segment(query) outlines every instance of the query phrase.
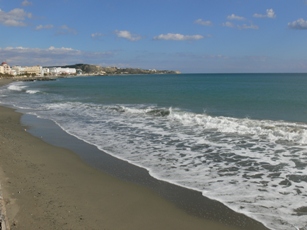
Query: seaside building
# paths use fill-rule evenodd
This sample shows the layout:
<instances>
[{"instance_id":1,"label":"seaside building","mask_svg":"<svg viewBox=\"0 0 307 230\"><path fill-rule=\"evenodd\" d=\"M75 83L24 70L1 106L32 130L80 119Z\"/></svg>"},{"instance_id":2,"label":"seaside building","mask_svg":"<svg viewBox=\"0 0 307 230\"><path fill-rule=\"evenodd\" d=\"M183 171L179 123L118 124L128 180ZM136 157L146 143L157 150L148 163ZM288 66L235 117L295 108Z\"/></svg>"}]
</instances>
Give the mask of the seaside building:
<instances>
[{"instance_id":1,"label":"seaside building","mask_svg":"<svg viewBox=\"0 0 307 230\"><path fill-rule=\"evenodd\" d=\"M15 75L21 75L25 74L25 67L19 66L14 66L10 69L13 69L11 70L15 72L14 76Z\"/></svg>"},{"instance_id":2,"label":"seaside building","mask_svg":"<svg viewBox=\"0 0 307 230\"><path fill-rule=\"evenodd\" d=\"M11 68L10 75L16 76L17 74L16 70L12 69Z\"/></svg>"},{"instance_id":3,"label":"seaside building","mask_svg":"<svg viewBox=\"0 0 307 230\"><path fill-rule=\"evenodd\" d=\"M2 62L1 65L2 68L0 69L0 73L5 74L11 74L11 69L9 65L5 62Z\"/></svg>"},{"instance_id":4,"label":"seaside building","mask_svg":"<svg viewBox=\"0 0 307 230\"><path fill-rule=\"evenodd\" d=\"M43 68L44 75L49 75L50 73L50 69L48 68Z\"/></svg>"},{"instance_id":5,"label":"seaside building","mask_svg":"<svg viewBox=\"0 0 307 230\"><path fill-rule=\"evenodd\" d=\"M34 66L22 66L16 65L12 67L9 66L6 62L2 62L0 65L0 74L10 75L15 76L20 76L25 75L23 76L29 75L33 76L42 77L45 75L52 75L56 76L61 75L78 75L82 74L82 70L80 69L73 68L53 67L43 67L38 65Z\"/></svg>"},{"instance_id":6,"label":"seaside building","mask_svg":"<svg viewBox=\"0 0 307 230\"><path fill-rule=\"evenodd\" d=\"M36 65L38 66L25 67L25 73L32 75L39 76L44 76L44 72L42 66Z\"/></svg>"},{"instance_id":7,"label":"seaside building","mask_svg":"<svg viewBox=\"0 0 307 230\"><path fill-rule=\"evenodd\" d=\"M50 68L50 74L55 75L75 75L77 72L75 68L67 68L57 67L53 67L55 68Z\"/></svg>"}]
</instances>

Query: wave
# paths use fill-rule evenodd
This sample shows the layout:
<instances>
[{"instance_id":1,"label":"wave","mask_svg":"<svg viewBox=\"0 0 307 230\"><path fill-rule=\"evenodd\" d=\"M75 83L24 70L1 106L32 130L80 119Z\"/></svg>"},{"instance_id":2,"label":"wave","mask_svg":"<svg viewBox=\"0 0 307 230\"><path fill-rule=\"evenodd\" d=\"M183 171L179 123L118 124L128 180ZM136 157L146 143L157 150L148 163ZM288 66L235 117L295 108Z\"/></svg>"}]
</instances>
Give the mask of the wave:
<instances>
[{"instance_id":1,"label":"wave","mask_svg":"<svg viewBox=\"0 0 307 230\"><path fill-rule=\"evenodd\" d=\"M38 90L26 90L26 93L31 94L35 94L41 92Z\"/></svg>"},{"instance_id":2,"label":"wave","mask_svg":"<svg viewBox=\"0 0 307 230\"><path fill-rule=\"evenodd\" d=\"M41 92L38 90L30 89L26 89L29 87L23 84L25 83L21 82L16 82L14 83L13 83L9 85L8 85L7 89L11 91L20 92L24 92L28 94L35 94Z\"/></svg>"},{"instance_id":3,"label":"wave","mask_svg":"<svg viewBox=\"0 0 307 230\"><path fill-rule=\"evenodd\" d=\"M190 112L183 111L179 109L167 108L162 108L151 106L140 105L136 106L131 106L117 105L115 106L108 106L107 109L118 112L123 113L146 115L161 117L166 117L171 120L178 122L187 127L197 126L204 130L215 132L225 133L253 137L257 138L260 137L265 137L274 142L288 142L297 143L302 145L307 144L307 125L303 123L293 123L282 121L261 120L257 120L246 118L243 119L219 116L214 117L206 114L197 114Z\"/></svg>"},{"instance_id":4,"label":"wave","mask_svg":"<svg viewBox=\"0 0 307 230\"><path fill-rule=\"evenodd\" d=\"M141 106L146 108L140 108L140 104L138 107L134 107L130 106L131 107L118 105L115 106L108 106L107 109L118 112L123 113L125 112L133 114L145 114L153 116L162 117L164 117L170 115L171 111L171 108L159 108L152 106L149 107L145 105Z\"/></svg>"},{"instance_id":5,"label":"wave","mask_svg":"<svg viewBox=\"0 0 307 230\"><path fill-rule=\"evenodd\" d=\"M19 92L23 91L26 87L26 86L20 84L22 83L16 83L14 84L10 84L8 87L9 90L14 91L19 91Z\"/></svg>"},{"instance_id":6,"label":"wave","mask_svg":"<svg viewBox=\"0 0 307 230\"><path fill-rule=\"evenodd\" d=\"M259 120L254 120L246 118L242 119L227 117L214 117L204 114L198 114L183 112L170 112L170 119L180 122L184 125L189 126L197 125L206 130L211 130L216 132L227 133L258 138L266 136L269 140L274 142L279 141L287 141L295 143L303 144L307 144L307 125L302 123L291 123L283 121Z\"/></svg>"}]
</instances>

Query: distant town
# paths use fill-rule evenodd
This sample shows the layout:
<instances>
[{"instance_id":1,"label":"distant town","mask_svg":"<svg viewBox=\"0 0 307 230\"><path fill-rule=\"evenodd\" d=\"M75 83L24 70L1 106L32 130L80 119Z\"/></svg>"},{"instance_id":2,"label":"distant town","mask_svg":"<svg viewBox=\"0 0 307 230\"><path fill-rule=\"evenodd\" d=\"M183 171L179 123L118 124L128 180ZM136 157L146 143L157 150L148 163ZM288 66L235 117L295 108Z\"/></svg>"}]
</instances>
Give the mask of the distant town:
<instances>
[{"instance_id":1,"label":"distant town","mask_svg":"<svg viewBox=\"0 0 307 230\"><path fill-rule=\"evenodd\" d=\"M180 71L160 70L151 69L129 68L105 67L96 65L84 64L79 64L64 66L53 66L45 67L37 65L35 66L20 66L16 65L11 67L8 63L2 62L0 66L0 77L16 77L20 78L39 77L50 77L71 76L84 75L82 76L91 75L89 76L95 75L99 76L110 75L135 74L180 74Z\"/></svg>"}]
</instances>

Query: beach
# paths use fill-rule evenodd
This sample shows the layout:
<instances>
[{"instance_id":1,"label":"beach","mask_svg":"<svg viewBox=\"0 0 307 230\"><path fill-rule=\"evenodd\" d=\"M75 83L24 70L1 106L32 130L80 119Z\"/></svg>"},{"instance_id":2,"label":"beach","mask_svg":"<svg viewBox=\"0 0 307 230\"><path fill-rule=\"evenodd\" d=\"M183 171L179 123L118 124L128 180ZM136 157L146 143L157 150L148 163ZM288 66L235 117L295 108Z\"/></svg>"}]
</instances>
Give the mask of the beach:
<instances>
[{"instance_id":1,"label":"beach","mask_svg":"<svg viewBox=\"0 0 307 230\"><path fill-rule=\"evenodd\" d=\"M266 229L263 225L241 214L236 213L220 203L203 197L200 193L163 182L145 182L143 186L140 181L149 179L143 179L150 177L145 169L130 169L126 162L122 165L121 160L115 159L110 160L116 169L116 173L108 172L95 165L95 159L92 158L93 164L84 161L81 156L69 149L69 143L66 148L48 144L44 138L35 137L28 132L32 128L20 124L21 115L10 108L0 107L0 127L1 131L0 138L0 180L6 213L7 229L158 229L219 229L223 230L256 229ZM91 150L90 146L81 148L81 152ZM119 172L127 175L120 178L114 175ZM10 82L1 80L1 85ZM41 130L38 135L43 135ZM131 174L132 179L127 178ZM74 144L70 144L72 148Z\"/></svg>"}]
</instances>

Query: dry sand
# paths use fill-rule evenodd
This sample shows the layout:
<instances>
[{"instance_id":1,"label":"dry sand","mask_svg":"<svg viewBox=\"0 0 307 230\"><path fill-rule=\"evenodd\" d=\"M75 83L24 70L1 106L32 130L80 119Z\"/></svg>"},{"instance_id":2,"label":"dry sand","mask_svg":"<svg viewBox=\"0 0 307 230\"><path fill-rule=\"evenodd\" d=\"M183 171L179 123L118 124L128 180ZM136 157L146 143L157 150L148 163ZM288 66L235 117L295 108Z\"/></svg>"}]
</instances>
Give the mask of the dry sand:
<instances>
[{"instance_id":1,"label":"dry sand","mask_svg":"<svg viewBox=\"0 0 307 230\"><path fill-rule=\"evenodd\" d=\"M92 167L85 163L73 151L47 144L42 140L29 134L20 123L20 114L9 108L0 107L0 182L2 186L2 193L5 203L8 222L7 229L33 230L38 229L50 230L61 229L108 229L112 230L123 229L143 230L152 229L172 229L233 230L240 229L216 222L207 220L191 215L171 202L163 198L148 188L137 184L121 180ZM265 229L257 225L253 229ZM8 83L1 79L0 84Z\"/></svg>"}]
</instances>

